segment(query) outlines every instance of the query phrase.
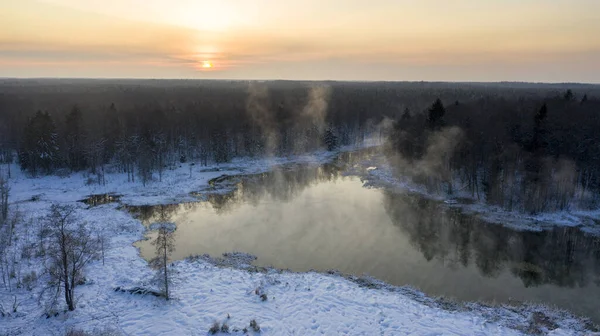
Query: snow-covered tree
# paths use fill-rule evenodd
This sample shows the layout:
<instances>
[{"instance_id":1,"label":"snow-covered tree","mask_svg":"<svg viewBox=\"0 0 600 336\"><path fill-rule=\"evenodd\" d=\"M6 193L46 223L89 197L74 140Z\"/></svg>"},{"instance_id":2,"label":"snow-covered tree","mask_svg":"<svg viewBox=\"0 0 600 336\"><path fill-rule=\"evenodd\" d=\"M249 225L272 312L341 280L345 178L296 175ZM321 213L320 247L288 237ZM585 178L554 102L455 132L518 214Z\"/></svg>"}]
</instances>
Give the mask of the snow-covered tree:
<instances>
[{"instance_id":1,"label":"snow-covered tree","mask_svg":"<svg viewBox=\"0 0 600 336\"><path fill-rule=\"evenodd\" d=\"M323 140L326 147L328 151L332 151L338 148L339 146L338 136L335 134L334 130L330 127L325 130L323 137Z\"/></svg>"},{"instance_id":2,"label":"snow-covered tree","mask_svg":"<svg viewBox=\"0 0 600 336\"><path fill-rule=\"evenodd\" d=\"M0 172L0 225L5 222L8 217L8 200L10 189L10 187L8 183L8 179L5 175Z\"/></svg>"},{"instance_id":3,"label":"snow-covered tree","mask_svg":"<svg viewBox=\"0 0 600 336\"><path fill-rule=\"evenodd\" d=\"M57 293L63 292L68 309L71 311L76 307L74 290L77 285L83 278L83 272L85 267L93 260L97 258L98 250L98 240L93 238L90 231L86 227L76 216L74 207L54 204L46 218L46 223L50 231L50 236L47 256L49 257L48 270Z\"/></svg>"},{"instance_id":4,"label":"snow-covered tree","mask_svg":"<svg viewBox=\"0 0 600 336\"><path fill-rule=\"evenodd\" d=\"M158 234L156 238L152 243L156 248L156 256L151 260L150 264L157 270L156 280L167 301L170 299L170 286L172 283L171 269L169 267L169 256L174 250L174 224L170 223L160 223L158 226Z\"/></svg>"}]
</instances>

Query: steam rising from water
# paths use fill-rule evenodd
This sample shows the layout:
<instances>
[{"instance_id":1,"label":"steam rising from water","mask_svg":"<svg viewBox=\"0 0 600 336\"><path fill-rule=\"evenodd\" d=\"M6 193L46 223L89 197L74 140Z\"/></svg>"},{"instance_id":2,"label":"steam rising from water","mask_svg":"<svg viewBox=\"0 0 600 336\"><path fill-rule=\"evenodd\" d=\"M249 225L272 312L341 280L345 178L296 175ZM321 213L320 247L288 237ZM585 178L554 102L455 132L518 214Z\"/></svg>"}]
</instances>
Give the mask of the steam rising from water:
<instances>
[{"instance_id":1,"label":"steam rising from water","mask_svg":"<svg viewBox=\"0 0 600 336\"><path fill-rule=\"evenodd\" d=\"M474 182L479 185L477 195L490 204L502 206L509 210L517 210L535 213L570 209L573 204L577 208L588 208L595 204L595 197L578 185L579 172L573 160L528 152L515 145L496 152L485 153L491 157L478 168ZM463 131L459 127L453 126L427 134L425 149L422 156L410 159L395 151L388 158L391 164L396 170L399 176L410 178L414 182L427 188L429 192L439 192L444 190L450 194L457 190L466 190L473 182L464 178L465 171L451 165L456 152L466 139ZM405 133L398 136L407 136Z\"/></svg>"},{"instance_id":2,"label":"steam rising from water","mask_svg":"<svg viewBox=\"0 0 600 336\"><path fill-rule=\"evenodd\" d=\"M451 181L450 159L463 138L463 131L458 127L449 127L433 133L427 139L427 146L423 156L421 158L411 161L397 153L390 158L391 163L397 168L402 175L417 179L422 182L429 182L428 185L433 185L435 181Z\"/></svg>"},{"instance_id":3,"label":"steam rising from water","mask_svg":"<svg viewBox=\"0 0 600 336\"><path fill-rule=\"evenodd\" d=\"M320 147L322 137L327 126L326 121L331 89L328 85L313 85L308 90L307 99L305 105L298 108L297 112L292 116L295 127L289 135L293 140L293 149L295 153L304 153L311 151ZM281 137L275 113L273 109L268 86L265 84L252 82L248 85L246 103L246 111L252 121L250 132L260 132L265 147L264 151L267 155L272 156L276 155L281 143Z\"/></svg>"},{"instance_id":4,"label":"steam rising from water","mask_svg":"<svg viewBox=\"0 0 600 336\"><path fill-rule=\"evenodd\" d=\"M325 85L318 85L316 86L312 86L309 91L308 100L302 112L302 118L312 123L318 130L319 134L323 133L326 124L325 122L327 114L328 104L331 88Z\"/></svg>"},{"instance_id":5,"label":"steam rising from water","mask_svg":"<svg viewBox=\"0 0 600 336\"><path fill-rule=\"evenodd\" d=\"M257 83L250 83L248 87L248 96L246 102L246 112L250 115L254 125L258 126L259 130L265 140L265 147L266 154L270 156L274 155L279 143L279 134L277 131L277 125L272 111L270 107L270 100L268 88L265 84Z\"/></svg>"},{"instance_id":6,"label":"steam rising from water","mask_svg":"<svg viewBox=\"0 0 600 336\"><path fill-rule=\"evenodd\" d=\"M320 147L322 136L326 127L326 119L330 93L331 91L330 87L325 85L314 85L309 88L306 104L302 109L299 116L295 133L294 142L294 152L299 153L304 152L308 149Z\"/></svg>"}]
</instances>

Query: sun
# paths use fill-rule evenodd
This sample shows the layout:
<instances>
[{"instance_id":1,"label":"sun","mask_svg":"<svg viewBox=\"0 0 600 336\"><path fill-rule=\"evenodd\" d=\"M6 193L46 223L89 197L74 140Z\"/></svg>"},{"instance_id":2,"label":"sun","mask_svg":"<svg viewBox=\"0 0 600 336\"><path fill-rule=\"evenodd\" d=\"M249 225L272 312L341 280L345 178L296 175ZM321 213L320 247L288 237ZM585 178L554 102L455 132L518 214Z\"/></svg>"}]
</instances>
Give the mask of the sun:
<instances>
[{"instance_id":1,"label":"sun","mask_svg":"<svg viewBox=\"0 0 600 336\"><path fill-rule=\"evenodd\" d=\"M203 61L202 64L202 68L207 69L209 69L213 67L213 64L209 61Z\"/></svg>"}]
</instances>

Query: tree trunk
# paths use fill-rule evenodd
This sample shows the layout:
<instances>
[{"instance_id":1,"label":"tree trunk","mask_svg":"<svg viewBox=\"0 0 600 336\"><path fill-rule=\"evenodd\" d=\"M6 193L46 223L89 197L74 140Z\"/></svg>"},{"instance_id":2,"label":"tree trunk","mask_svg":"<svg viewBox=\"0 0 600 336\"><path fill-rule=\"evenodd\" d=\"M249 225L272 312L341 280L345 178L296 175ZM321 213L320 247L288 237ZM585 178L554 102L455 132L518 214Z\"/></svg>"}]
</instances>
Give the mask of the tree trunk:
<instances>
[{"instance_id":1,"label":"tree trunk","mask_svg":"<svg viewBox=\"0 0 600 336\"><path fill-rule=\"evenodd\" d=\"M166 300L169 300L169 289L168 274L167 269L168 265L167 250L167 241L165 237L165 246L163 246L163 264L164 270L163 268L164 276L165 290L165 294Z\"/></svg>"}]
</instances>

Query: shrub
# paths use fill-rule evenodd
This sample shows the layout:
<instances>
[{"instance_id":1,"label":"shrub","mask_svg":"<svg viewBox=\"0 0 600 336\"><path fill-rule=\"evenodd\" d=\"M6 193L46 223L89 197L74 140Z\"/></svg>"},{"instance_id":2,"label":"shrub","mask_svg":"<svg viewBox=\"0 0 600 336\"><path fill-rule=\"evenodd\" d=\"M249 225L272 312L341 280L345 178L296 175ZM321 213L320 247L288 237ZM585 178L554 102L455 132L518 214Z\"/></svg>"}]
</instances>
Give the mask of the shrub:
<instances>
[{"instance_id":1,"label":"shrub","mask_svg":"<svg viewBox=\"0 0 600 336\"><path fill-rule=\"evenodd\" d=\"M27 290L32 290L33 288L33 286L37 280L37 275L35 271L31 271L30 273L24 275L22 281L23 284Z\"/></svg>"},{"instance_id":2,"label":"shrub","mask_svg":"<svg viewBox=\"0 0 600 336\"><path fill-rule=\"evenodd\" d=\"M208 332L213 335L219 332L220 330L220 326L218 321L215 321L211 327Z\"/></svg>"},{"instance_id":3,"label":"shrub","mask_svg":"<svg viewBox=\"0 0 600 336\"><path fill-rule=\"evenodd\" d=\"M227 323L225 322L224 321L220 329L222 333L229 333L229 327Z\"/></svg>"},{"instance_id":4,"label":"shrub","mask_svg":"<svg viewBox=\"0 0 600 336\"><path fill-rule=\"evenodd\" d=\"M250 327L253 331L258 332L260 332L260 327L256 321L255 319L254 319L250 321Z\"/></svg>"},{"instance_id":5,"label":"shrub","mask_svg":"<svg viewBox=\"0 0 600 336\"><path fill-rule=\"evenodd\" d=\"M69 329L65 334L65 336L89 336L91 335L82 330L78 329Z\"/></svg>"}]
</instances>

